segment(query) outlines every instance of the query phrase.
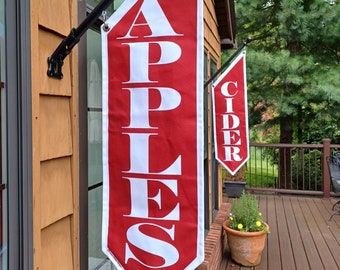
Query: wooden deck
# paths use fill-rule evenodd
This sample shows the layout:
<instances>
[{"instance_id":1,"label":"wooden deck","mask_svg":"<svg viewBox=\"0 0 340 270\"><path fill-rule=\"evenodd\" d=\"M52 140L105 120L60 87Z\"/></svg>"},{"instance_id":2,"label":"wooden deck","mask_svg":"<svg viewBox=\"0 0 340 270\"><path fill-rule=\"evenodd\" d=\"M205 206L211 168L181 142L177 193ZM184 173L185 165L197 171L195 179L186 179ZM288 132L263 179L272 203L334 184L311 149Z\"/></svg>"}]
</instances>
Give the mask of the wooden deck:
<instances>
[{"instance_id":1,"label":"wooden deck","mask_svg":"<svg viewBox=\"0 0 340 270\"><path fill-rule=\"evenodd\" d=\"M223 257L219 270L257 269L270 270L305 270L309 269L316 270L336 270L340 269L340 215L335 215L331 221L327 221L332 213L331 207L336 200L336 198L326 199L315 197L276 195L258 195L261 211L270 227L271 232L267 238L267 244L263 252L261 264L255 267L242 267L233 261L230 257L228 246L226 252ZM225 201L231 201L227 197Z\"/></svg>"}]
</instances>

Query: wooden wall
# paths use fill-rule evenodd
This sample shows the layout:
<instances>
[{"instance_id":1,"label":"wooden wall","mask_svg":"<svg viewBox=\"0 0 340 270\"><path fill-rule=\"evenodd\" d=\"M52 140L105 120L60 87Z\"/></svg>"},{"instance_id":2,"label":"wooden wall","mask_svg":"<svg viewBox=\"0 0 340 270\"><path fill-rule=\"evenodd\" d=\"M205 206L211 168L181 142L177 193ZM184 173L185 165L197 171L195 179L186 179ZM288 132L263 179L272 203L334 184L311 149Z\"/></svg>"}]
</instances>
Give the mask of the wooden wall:
<instances>
[{"instance_id":1,"label":"wooden wall","mask_svg":"<svg viewBox=\"0 0 340 270\"><path fill-rule=\"evenodd\" d=\"M217 21L215 10L214 1L212 0L204 0L204 42L205 52L207 55L207 61L208 79L213 74L209 74L210 68L211 59L215 60L217 64L217 68L219 68L221 64L220 59L221 54L220 37L218 32ZM208 137L208 179L209 177L208 186L204 187L208 190L209 196L208 203L210 204L205 207L209 207L209 213L212 213L213 209L212 202L213 191L212 184L213 179L212 170L212 165L213 154L211 150L213 146L212 143L212 136L211 99L211 88L209 87L205 90L208 91L207 109L208 117L207 115ZM219 181L220 185L219 186L218 199L220 205L222 202L222 186L221 181ZM212 218L212 214L210 214L210 225L213 221Z\"/></svg>"},{"instance_id":2,"label":"wooden wall","mask_svg":"<svg viewBox=\"0 0 340 270\"><path fill-rule=\"evenodd\" d=\"M79 211L78 192L79 188L78 163L79 158L78 131L78 97L77 48L75 47L72 52L64 61L63 70L64 77L61 81L47 76L47 59L54 51L63 38L68 35L72 27L77 27L77 0L31 0L31 24L32 94L33 170L33 218L34 270L60 269L65 270L79 269Z\"/></svg>"},{"instance_id":3,"label":"wooden wall","mask_svg":"<svg viewBox=\"0 0 340 270\"><path fill-rule=\"evenodd\" d=\"M214 1L212 0L204 0L204 40L206 52L217 61L219 67L220 63L221 50L220 41L220 37L218 31L217 19L216 17Z\"/></svg>"}]
</instances>

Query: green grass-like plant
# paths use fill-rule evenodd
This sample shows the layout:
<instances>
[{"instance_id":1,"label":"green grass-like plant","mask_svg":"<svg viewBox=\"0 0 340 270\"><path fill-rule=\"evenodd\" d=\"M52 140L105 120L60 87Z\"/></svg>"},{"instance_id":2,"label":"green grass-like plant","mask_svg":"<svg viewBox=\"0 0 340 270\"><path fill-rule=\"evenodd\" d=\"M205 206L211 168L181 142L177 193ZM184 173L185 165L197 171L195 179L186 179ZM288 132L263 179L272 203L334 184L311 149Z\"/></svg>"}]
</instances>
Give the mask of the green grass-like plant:
<instances>
[{"instance_id":1,"label":"green grass-like plant","mask_svg":"<svg viewBox=\"0 0 340 270\"><path fill-rule=\"evenodd\" d=\"M265 225L263 219L262 213L260 211L257 198L253 195L244 191L243 191L242 195L238 198L233 200L232 211L229 216L229 227L232 229L244 232L255 232L264 230L267 234L269 231Z\"/></svg>"}]
</instances>

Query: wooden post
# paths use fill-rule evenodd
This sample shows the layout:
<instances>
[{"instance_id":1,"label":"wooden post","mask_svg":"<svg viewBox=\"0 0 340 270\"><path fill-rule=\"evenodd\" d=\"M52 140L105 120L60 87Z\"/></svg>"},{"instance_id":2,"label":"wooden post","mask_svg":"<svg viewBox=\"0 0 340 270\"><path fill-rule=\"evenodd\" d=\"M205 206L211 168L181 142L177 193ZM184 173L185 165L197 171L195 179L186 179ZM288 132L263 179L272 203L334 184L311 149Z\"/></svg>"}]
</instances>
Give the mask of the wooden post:
<instances>
[{"instance_id":1,"label":"wooden post","mask_svg":"<svg viewBox=\"0 0 340 270\"><path fill-rule=\"evenodd\" d=\"M325 198L329 198L330 196L330 178L327 161L327 156L328 158L331 154L330 148L331 140L331 139L325 138L327 139L323 139L323 193L324 191L323 196Z\"/></svg>"}]
</instances>

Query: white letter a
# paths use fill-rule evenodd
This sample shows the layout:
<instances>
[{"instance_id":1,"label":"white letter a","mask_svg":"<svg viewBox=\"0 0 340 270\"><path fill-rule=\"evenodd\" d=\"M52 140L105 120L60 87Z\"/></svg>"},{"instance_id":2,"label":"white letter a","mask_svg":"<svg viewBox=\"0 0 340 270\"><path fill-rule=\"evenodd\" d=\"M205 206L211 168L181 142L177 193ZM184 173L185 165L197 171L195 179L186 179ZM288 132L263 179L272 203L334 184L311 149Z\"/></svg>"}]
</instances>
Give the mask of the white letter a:
<instances>
[{"instance_id":1,"label":"white letter a","mask_svg":"<svg viewBox=\"0 0 340 270\"><path fill-rule=\"evenodd\" d=\"M131 36L131 32L134 27L145 25L148 25L150 29L152 34L146 37L170 36L179 35L173 29L165 15L157 0L144 0L141 7L134 20L133 23L129 29L128 32L125 36L119 39L135 38L138 36ZM145 24L140 24L136 23L137 19L142 13L147 23Z\"/></svg>"}]
</instances>

